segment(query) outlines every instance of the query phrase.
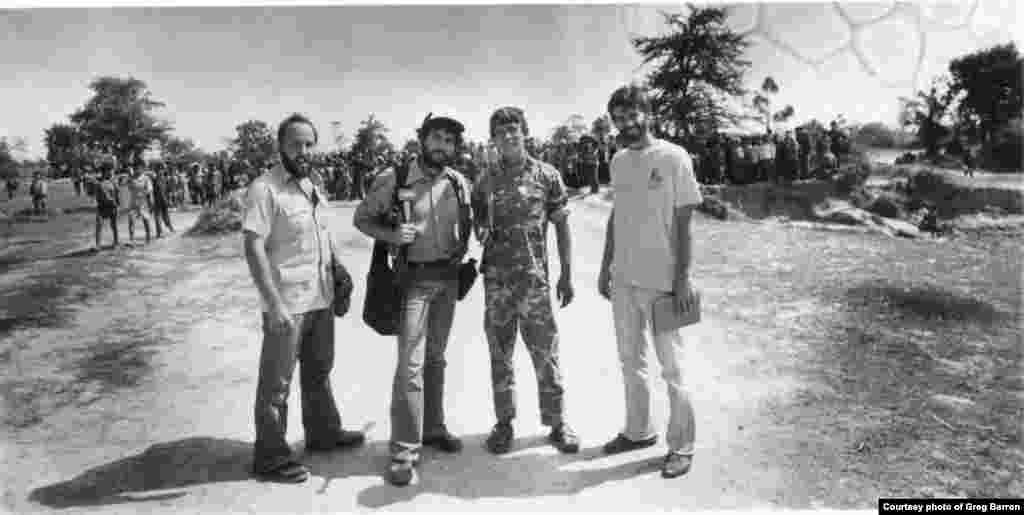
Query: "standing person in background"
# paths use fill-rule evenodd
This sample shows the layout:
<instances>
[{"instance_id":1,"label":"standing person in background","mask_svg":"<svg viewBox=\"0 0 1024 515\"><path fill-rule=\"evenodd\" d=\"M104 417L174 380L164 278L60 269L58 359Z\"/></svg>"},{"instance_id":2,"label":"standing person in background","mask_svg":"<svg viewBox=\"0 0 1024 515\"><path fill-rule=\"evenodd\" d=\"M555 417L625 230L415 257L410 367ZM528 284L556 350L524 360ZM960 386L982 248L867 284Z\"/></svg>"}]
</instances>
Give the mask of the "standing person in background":
<instances>
[{"instance_id":1,"label":"standing person in background","mask_svg":"<svg viewBox=\"0 0 1024 515\"><path fill-rule=\"evenodd\" d=\"M113 240L113 247L117 247L119 243L118 224L118 213L120 204L118 187L112 178L113 163L105 162L100 165L100 177L94 186L93 193L96 203L95 236L95 249L100 249L103 222L108 220L112 232Z\"/></svg>"},{"instance_id":2,"label":"standing person in background","mask_svg":"<svg viewBox=\"0 0 1024 515\"><path fill-rule=\"evenodd\" d=\"M810 177L811 165L810 166L812 148L810 137L807 132L803 127L797 127L796 132L796 141L798 148L799 176L802 180Z\"/></svg>"},{"instance_id":3,"label":"standing person in background","mask_svg":"<svg viewBox=\"0 0 1024 515\"><path fill-rule=\"evenodd\" d=\"M580 174L582 178L582 182L581 186L589 186L591 194L595 194L599 192L598 177L598 167L599 163L597 143L595 139L588 135L585 135L580 138L579 144L578 159Z\"/></svg>"},{"instance_id":4,"label":"standing person in background","mask_svg":"<svg viewBox=\"0 0 1024 515\"><path fill-rule=\"evenodd\" d=\"M168 230L172 233L175 232L169 216L169 207L172 201L170 199L172 186L165 168L161 163L156 164L155 176L153 179L153 194L152 212L157 238L162 238L162 225L166 225Z\"/></svg>"},{"instance_id":5,"label":"standing person in background","mask_svg":"<svg viewBox=\"0 0 1024 515\"><path fill-rule=\"evenodd\" d=\"M680 310L690 309L695 297L690 278L692 248L691 223L693 209L703 201L686 149L652 136L650 129L652 114L650 102L645 91L636 86L626 86L615 91L608 102L608 110L612 121L628 146L617 155L611 164L615 195L613 209L608 221L604 253L598 279L599 294L612 301L618 349L625 386L626 422L623 430L603 447L605 454L615 454L653 446L658 439L651 422L648 347L653 344L667 388L670 411L667 433L668 451L662 463L661 473L664 478L678 477L690 471L695 450L695 419L692 405L683 384L681 360L684 342L678 329L652 333L647 329L652 327L651 305L655 299L671 295Z\"/></svg>"},{"instance_id":6,"label":"standing person in background","mask_svg":"<svg viewBox=\"0 0 1024 515\"><path fill-rule=\"evenodd\" d=\"M150 214L153 209L153 185L148 175L144 174L141 166L127 168L130 177L127 184L128 198L128 221L129 241L133 243L134 239L135 220L142 221L146 236L145 240L147 244L151 242Z\"/></svg>"},{"instance_id":7,"label":"standing person in background","mask_svg":"<svg viewBox=\"0 0 1024 515\"><path fill-rule=\"evenodd\" d=\"M33 209L36 214L44 214L46 210L46 204L48 193L48 185L42 173L37 171L33 175L33 181L31 182L29 191L32 199Z\"/></svg>"}]
</instances>

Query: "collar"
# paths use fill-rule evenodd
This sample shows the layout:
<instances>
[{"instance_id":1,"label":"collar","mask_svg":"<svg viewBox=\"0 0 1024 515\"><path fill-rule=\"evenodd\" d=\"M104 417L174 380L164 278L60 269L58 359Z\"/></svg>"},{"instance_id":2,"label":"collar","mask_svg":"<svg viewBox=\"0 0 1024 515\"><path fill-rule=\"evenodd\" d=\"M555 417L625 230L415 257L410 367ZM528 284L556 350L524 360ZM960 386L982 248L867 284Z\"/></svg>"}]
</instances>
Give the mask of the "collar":
<instances>
[{"instance_id":1,"label":"collar","mask_svg":"<svg viewBox=\"0 0 1024 515\"><path fill-rule=\"evenodd\" d=\"M537 166L537 160L528 154L525 154L520 166L518 168L519 173L525 173ZM510 169L505 165L504 161L499 158L497 165L498 170L504 175L509 173Z\"/></svg>"}]
</instances>

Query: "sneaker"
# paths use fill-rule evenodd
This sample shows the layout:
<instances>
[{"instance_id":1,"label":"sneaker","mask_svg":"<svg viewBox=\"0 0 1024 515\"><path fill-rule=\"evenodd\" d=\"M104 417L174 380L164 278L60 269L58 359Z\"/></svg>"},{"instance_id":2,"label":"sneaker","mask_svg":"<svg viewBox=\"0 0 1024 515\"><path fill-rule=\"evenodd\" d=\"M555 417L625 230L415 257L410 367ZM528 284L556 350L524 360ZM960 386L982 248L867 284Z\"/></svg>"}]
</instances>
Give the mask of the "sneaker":
<instances>
[{"instance_id":1,"label":"sneaker","mask_svg":"<svg viewBox=\"0 0 1024 515\"><path fill-rule=\"evenodd\" d=\"M662 468L661 474L663 478L673 478L681 476L685 474L690 470L692 463L692 456L671 452L666 455Z\"/></svg>"},{"instance_id":2,"label":"sneaker","mask_svg":"<svg viewBox=\"0 0 1024 515\"><path fill-rule=\"evenodd\" d=\"M450 453L457 453L461 451L463 446L461 440L446 430L445 430L443 434L422 439L423 445L432 447Z\"/></svg>"},{"instance_id":3,"label":"sneaker","mask_svg":"<svg viewBox=\"0 0 1024 515\"><path fill-rule=\"evenodd\" d=\"M552 428L547 440L554 445L561 453L577 453L579 450L579 438L567 424L564 423Z\"/></svg>"},{"instance_id":4,"label":"sneaker","mask_svg":"<svg viewBox=\"0 0 1024 515\"><path fill-rule=\"evenodd\" d=\"M502 454L506 453L510 450L512 441L514 437L514 431L510 422L506 421L496 423L486 441L486 446L489 451L494 454Z\"/></svg>"},{"instance_id":5,"label":"sneaker","mask_svg":"<svg viewBox=\"0 0 1024 515\"><path fill-rule=\"evenodd\" d=\"M414 462L408 461L401 461L393 460L389 467L388 474L388 479L390 483L396 486L403 486L418 484L419 477Z\"/></svg>"},{"instance_id":6,"label":"sneaker","mask_svg":"<svg viewBox=\"0 0 1024 515\"><path fill-rule=\"evenodd\" d=\"M623 434L618 434L614 439L603 446L603 450L605 454L615 454L637 450L655 445L657 442L657 437L656 435L646 439L638 441L634 441L627 438Z\"/></svg>"}]
</instances>

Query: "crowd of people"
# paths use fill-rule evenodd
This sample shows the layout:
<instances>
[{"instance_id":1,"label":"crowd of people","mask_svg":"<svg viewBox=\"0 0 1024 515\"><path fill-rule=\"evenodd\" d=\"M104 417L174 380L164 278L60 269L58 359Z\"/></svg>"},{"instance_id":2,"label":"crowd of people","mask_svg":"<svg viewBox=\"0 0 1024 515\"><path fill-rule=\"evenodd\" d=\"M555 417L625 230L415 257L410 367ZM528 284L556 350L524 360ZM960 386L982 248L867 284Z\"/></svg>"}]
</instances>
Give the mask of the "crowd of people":
<instances>
[{"instance_id":1,"label":"crowd of people","mask_svg":"<svg viewBox=\"0 0 1024 515\"><path fill-rule=\"evenodd\" d=\"M784 183L812 178L817 171L827 173L837 168L841 159L850 153L850 143L848 135L833 120L829 130L816 137L802 127L780 133L770 131L763 135L747 135L743 136L715 134L708 139L701 152L696 152L698 180L705 184L748 184L758 182Z\"/></svg>"}]
</instances>

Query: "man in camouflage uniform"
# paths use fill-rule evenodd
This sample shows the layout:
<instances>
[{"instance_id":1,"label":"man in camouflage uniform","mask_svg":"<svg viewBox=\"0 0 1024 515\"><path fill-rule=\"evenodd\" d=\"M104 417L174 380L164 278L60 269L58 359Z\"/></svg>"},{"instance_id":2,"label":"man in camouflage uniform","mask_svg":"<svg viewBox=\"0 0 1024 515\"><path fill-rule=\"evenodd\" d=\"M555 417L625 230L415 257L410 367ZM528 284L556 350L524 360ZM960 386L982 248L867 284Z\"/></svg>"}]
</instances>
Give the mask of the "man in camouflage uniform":
<instances>
[{"instance_id":1,"label":"man in camouflage uniform","mask_svg":"<svg viewBox=\"0 0 1024 515\"><path fill-rule=\"evenodd\" d=\"M562 273L555 290L563 308L570 303L574 295L571 280L571 242L568 224L567 191L556 169L527 155L524 142L529 130L522 110L512 107L497 109L490 119L490 133L499 150L500 160L482 174L474 190L473 201L478 239L484 248L482 269L485 289L485 327L491 358L492 384L497 422L486 442L489 451L498 455L510 451L514 432L511 423L516 414L514 384L513 353L517 330L521 327L523 339L531 356L537 377L542 424L552 427L548 440L562 452L578 453L579 439L564 420L562 376L558 359L558 333L552 310L547 265L547 228L549 220L555 225Z\"/></svg>"}]
</instances>

